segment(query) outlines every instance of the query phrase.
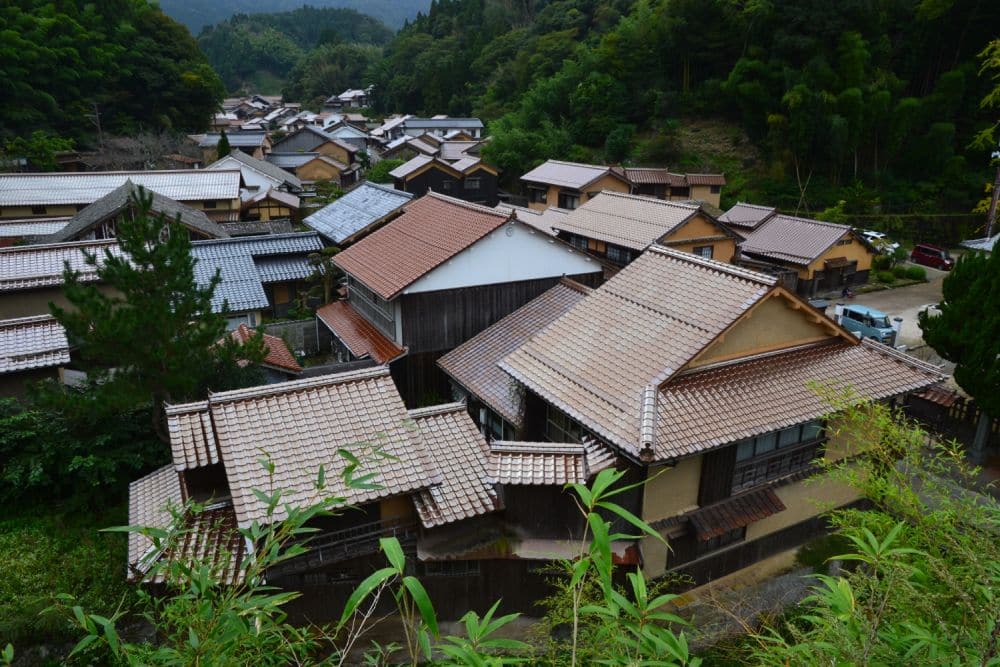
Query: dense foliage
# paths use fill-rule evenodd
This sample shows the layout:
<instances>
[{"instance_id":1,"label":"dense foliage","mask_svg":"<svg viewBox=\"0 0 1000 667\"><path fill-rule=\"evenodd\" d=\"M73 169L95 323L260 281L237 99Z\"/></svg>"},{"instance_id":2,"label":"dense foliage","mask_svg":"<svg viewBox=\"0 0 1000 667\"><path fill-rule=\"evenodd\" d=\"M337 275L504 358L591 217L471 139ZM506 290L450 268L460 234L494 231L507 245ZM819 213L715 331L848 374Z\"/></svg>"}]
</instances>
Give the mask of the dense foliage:
<instances>
[{"instance_id":1,"label":"dense foliage","mask_svg":"<svg viewBox=\"0 0 1000 667\"><path fill-rule=\"evenodd\" d=\"M198 131L206 128L222 94L222 85L187 30L145 0L104 0L92 3L39 0L17 0L0 6L0 96L4 101L0 108L0 139L44 129L69 137L80 137L96 133L95 107L103 131L131 131L141 128Z\"/></svg>"},{"instance_id":2,"label":"dense foliage","mask_svg":"<svg viewBox=\"0 0 1000 667\"><path fill-rule=\"evenodd\" d=\"M271 92L277 82L283 81L295 65L308 70L315 68L317 58L325 62L323 57L310 54L314 48L320 47L325 53L339 45L384 44L392 38L392 32L376 19L349 9L317 8L304 6L294 11L268 14L239 14L219 24L205 28L198 36L198 44L229 90L237 90L244 86L253 87L255 92ZM358 57L357 52L348 50L348 55L338 61L342 67L354 67L358 74L352 84L359 85L357 80L374 58ZM325 89L324 97L333 93L332 89ZM303 99L298 90L294 100ZM329 78L329 74L319 74L320 78ZM300 78L310 72L299 73Z\"/></svg>"},{"instance_id":3,"label":"dense foliage","mask_svg":"<svg viewBox=\"0 0 1000 667\"><path fill-rule=\"evenodd\" d=\"M488 156L506 170L510 185L525 169L548 157L642 161L647 143L673 131L673 119L722 118L739 127L764 153L754 192L781 206L820 209L845 198L840 191L857 180L875 191L848 212L966 210L986 180L987 152L965 148L972 138L994 119L978 105L989 84L977 75L978 57L1000 24L1000 6L975 0L895 0L831 2L822 0L734 3L721 0L544 0L514 3L491 0L436 0L428 13L404 28L387 49L386 59L371 71L382 109L415 113L474 113L493 120ZM687 167L744 170L749 165L714 163L710 155Z\"/></svg>"},{"instance_id":4,"label":"dense foliage","mask_svg":"<svg viewBox=\"0 0 1000 667\"><path fill-rule=\"evenodd\" d=\"M167 14L188 27L194 35L207 26L221 22L236 14L243 14L255 12L288 12L304 6L342 8L350 9L364 13L393 28L397 28L416 16L418 12L427 10L431 0L310 0L306 2L302 0L161 0L159 4Z\"/></svg>"}]
</instances>

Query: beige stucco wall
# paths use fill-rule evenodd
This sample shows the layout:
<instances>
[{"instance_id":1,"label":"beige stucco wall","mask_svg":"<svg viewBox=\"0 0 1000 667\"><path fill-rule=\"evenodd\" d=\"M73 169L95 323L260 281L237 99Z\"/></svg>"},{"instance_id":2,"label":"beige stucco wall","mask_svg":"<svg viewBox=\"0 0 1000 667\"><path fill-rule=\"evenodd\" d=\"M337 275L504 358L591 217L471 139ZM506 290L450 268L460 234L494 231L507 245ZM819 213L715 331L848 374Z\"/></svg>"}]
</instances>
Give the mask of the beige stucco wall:
<instances>
[{"instance_id":1,"label":"beige stucco wall","mask_svg":"<svg viewBox=\"0 0 1000 667\"><path fill-rule=\"evenodd\" d=\"M316 149L316 152L326 155L346 165L350 165L351 161L350 154L347 150L331 142L328 142L323 144Z\"/></svg>"},{"instance_id":2,"label":"beige stucco wall","mask_svg":"<svg viewBox=\"0 0 1000 667\"><path fill-rule=\"evenodd\" d=\"M808 479L777 488L775 492L785 506L785 510L748 526L746 533L746 541L751 541L811 518L828 510L845 505L859 499L860 495L857 491L843 483L822 476Z\"/></svg>"},{"instance_id":3,"label":"beige stucco wall","mask_svg":"<svg viewBox=\"0 0 1000 667\"><path fill-rule=\"evenodd\" d=\"M687 243L668 243L669 247L676 250L684 252L692 253L694 248L709 245L713 247L712 256L713 260L730 263L735 255L736 251L736 243L734 239L728 238L711 241L706 241Z\"/></svg>"},{"instance_id":4,"label":"beige stucco wall","mask_svg":"<svg viewBox=\"0 0 1000 667\"><path fill-rule=\"evenodd\" d=\"M711 186L704 185L702 186L691 186L690 191L690 199L706 202L718 207L720 206L721 188L719 193L711 193Z\"/></svg>"},{"instance_id":5,"label":"beige stucco wall","mask_svg":"<svg viewBox=\"0 0 1000 667\"><path fill-rule=\"evenodd\" d=\"M677 230L661 238L659 242L668 244L671 248L685 252L693 252L694 248L709 245L713 247L712 259L730 263L736 252L736 245L735 240L725 235L724 230L708 217L699 213ZM692 243L682 243L688 239L692 239Z\"/></svg>"},{"instance_id":6,"label":"beige stucco wall","mask_svg":"<svg viewBox=\"0 0 1000 667\"><path fill-rule=\"evenodd\" d=\"M296 170L296 174L300 179L310 181L316 181L339 180L340 176L340 172L334 166L320 160L314 160L303 165Z\"/></svg>"},{"instance_id":7,"label":"beige stucco wall","mask_svg":"<svg viewBox=\"0 0 1000 667\"><path fill-rule=\"evenodd\" d=\"M74 205L47 205L44 214L33 214L31 206L17 206L3 207L0 211L0 219L14 219L35 218L39 219L57 217L69 217L74 216L77 212L77 207Z\"/></svg>"},{"instance_id":8,"label":"beige stucco wall","mask_svg":"<svg viewBox=\"0 0 1000 667\"><path fill-rule=\"evenodd\" d=\"M551 207L559 207L559 193L565 190L566 192L579 195L579 206L590 200L588 193L598 193L603 190L625 193L630 193L630 185L611 175L607 175L587 186L583 191L579 191L554 185L547 186L546 202L529 202L528 207L534 210L544 210ZM534 184L539 187L545 184Z\"/></svg>"},{"instance_id":9,"label":"beige stucco wall","mask_svg":"<svg viewBox=\"0 0 1000 667\"><path fill-rule=\"evenodd\" d=\"M644 487L643 508L643 519L649 522L673 516L697 508L698 492L701 474L702 456L698 456L680 460L675 467L656 467L650 468L648 481Z\"/></svg>"},{"instance_id":10,"label":"beige stucco wall","mask_svg":"<svg viewBox=\"0 0 1000 667\"><path fill-rule=\"evenodd\" d=\"M718 340L695 358L687 367L692 368L715 362L788 347L829 338L834 335L831 329L816 322L817 313L805 306L798 309L793 308L790 301L776 294L756 305L742 320L737 323Z\"/></svg>"},{"instance_id":11,"label":"beige stucco wall","mask_svg":"<svg viewBox=\"0 0 1000 667\"><path fill-rule=\"evenodd\" d=\"M0 319L6 319L49 314L49 305L50 300L62 308L68 308L70 304L66 299L61 286L32 290L22 290L0 293ZM102 285L97 288L104 294L112 295L117 294L115 289Z\"/></svg>"},{"instance_id":12,"label":"beige stucco wall","mask_svg":"<svg viewBox=\"0 0 1000 667\"><path fill-rule=\"evenodd\" d=\"M825 261L834 258L846 257L848 261L857 261L857 271L870 271L872 260L874 255L867 247L851 234L847 233L843 238L849 238L852 243L844 245L833 245L806 268L799 271L799 277L803 279L810 279L814 277L815 271L823 271Z\"/></svg>"}]
</instances>

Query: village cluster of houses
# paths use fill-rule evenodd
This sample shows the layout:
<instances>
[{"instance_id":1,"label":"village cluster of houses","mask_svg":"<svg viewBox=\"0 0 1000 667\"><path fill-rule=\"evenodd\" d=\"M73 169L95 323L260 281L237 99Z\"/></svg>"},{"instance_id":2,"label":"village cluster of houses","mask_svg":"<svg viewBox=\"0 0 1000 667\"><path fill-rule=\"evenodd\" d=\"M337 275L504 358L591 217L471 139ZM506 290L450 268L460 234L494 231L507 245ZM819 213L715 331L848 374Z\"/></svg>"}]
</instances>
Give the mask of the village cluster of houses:
<instances>
[{"instance_id":1,"label":"village cluster of houses","mask_svg":"<svg viewBox=\"0 0 1000 667\"><path fill-rule=\"evenodd\" d=\"M269 572L271 582L304 590L295 612L318 619L329 613L371 569L380 536L398 536L445 614L503 599L507 608L525 608L544 592L544 567L576 550L585 525L563 485L586 482L609 465L627 471L628 481L649 481L617 499L667 538L671 550L652 539L625 539L614 545L616 563L640 567L653 578L672 570L704 582L801 543L824 528L819 506L843 507L859 501L849 487L816 479L818 459L857 456L864 440L841 428L814 384L896 403L943 380L939 370L886 345L853 336L805 299L866 277L874 250L854 230L744 203L719 211L724 176L548 161L520 177L529 195L523 206L499 199L495 169L481 160L482 124L475 119L394 117L372 128L343 110L364 104L350 94L323 118L257 95L220 113L233 153L198 170L0 175L0 323L0 395L19 395L29 382L49 377L72 379L73 344L49 313L49 302L65 305L62 270L67 263L88 280L99 279L83 253L119 253L115 231L139 187L152 194L152 210L178 219L190 234L200 283L221 272L214 307L228 316L232 336L242 340L266 320L285 317L318 272L312 257L330 245L341 249L330 260L345 277L309 325L331 361L322 372L308 372L282 338L268 335L267 384L167 408L173 462L130 486L130 524L164 525L166 502L209 502L209 513L192 518L193 537L175 558L209 553L230 583L241 578L240 564L252 548L235 530L267 517L255 490L273 484L286 490L286 502L317 502L313 481L321 464L330 485L322 495L341 495L359 509L320 520L311 552ZM366 182L358 155L406 157L391 185ZM378 475L378 488L349 489L340 481L347 446ZM328 205L304 210L299 200L315 180L338 179L348 192ZM128 563L133 580L145 580L152 544L133 534ZM275 464L273 481L257 462L263 449ZM207 152L220 134L199 137ZM287 133L271 142L273 122Z\"/></svg>"}]
</instances>

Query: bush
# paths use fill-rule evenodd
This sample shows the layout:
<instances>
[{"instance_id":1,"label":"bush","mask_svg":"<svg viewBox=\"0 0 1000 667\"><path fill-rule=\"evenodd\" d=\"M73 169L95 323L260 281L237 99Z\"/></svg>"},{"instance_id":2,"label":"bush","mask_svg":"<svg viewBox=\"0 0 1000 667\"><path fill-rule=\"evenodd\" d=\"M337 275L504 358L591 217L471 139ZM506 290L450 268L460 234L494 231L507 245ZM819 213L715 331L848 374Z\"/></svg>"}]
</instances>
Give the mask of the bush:
<instances>
[{"instance_id":1,"label":"bush","mask_svg":"<svg viewBox=\"0 0 1000 667\"><path fill-rule=\"evenodd\" d=\"M878 271L875 276L875 280L880 283L887 284L893 284L896 280L896 276L890 271Z\"/></svg>"},{"instance_id":2,"label":"bush","mask_svg":"<svg viewBox=\"0 0 1000 667\"><path fill-rule=\"evenodd\" d=\"M926 281L927 277L926 271L923 267L915 266L906 267L906 279L915 280Z\"/></svg>"},{"instance_id":3,"label":"bush","mask_svg":"<svg viewBox=\"0 0 1000 667\"><path fill-rule=\"evenodd\" d=\"M129 590L124 579L124 565L126 561L126 541L122 535L99 533L99 529L122 521L125 517L124 507L100 517L77 508L58 515L6 518L0 522L0 598L0 638L19 644L72 640L80 634L66 618L56 615L38 613L55 603L55 594L63 592L73 594L89 609L109 616Z\"/></svg>"},{"instance_id":4,"label":"bush","mask_svg":"<svg viewBox=\"0 0 1000 667\"><path fill-rule=\"evenodd\" d=\"M885 255L877 255L873 258L872 265L872 270L877 271L882 271L890 269L892 266L892 257Z\"/></svg>"},{"instance_id":5,"label":"bush","mask_svg":"<svg viewBox=\"0 0 1000 667\"><path fill-rule=\"evenodd\" d=\"M891 271L894 276L898 279L904 279L907 277L908 271L906 267L897 265L893 267Z\"/></svg>"}]
</instances>

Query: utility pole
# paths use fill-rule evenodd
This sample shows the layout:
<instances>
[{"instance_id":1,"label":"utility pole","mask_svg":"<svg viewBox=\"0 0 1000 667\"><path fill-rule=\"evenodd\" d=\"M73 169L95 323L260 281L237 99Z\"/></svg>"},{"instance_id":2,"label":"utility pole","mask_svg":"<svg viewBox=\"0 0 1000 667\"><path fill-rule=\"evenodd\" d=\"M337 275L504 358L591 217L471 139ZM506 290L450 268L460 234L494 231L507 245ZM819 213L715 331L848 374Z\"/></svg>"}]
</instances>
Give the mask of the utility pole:
<instances>
[{"instance_id":1,"label":"utility pole","mask_svg":"<svg viewBox=\"0 0 1000 667\"><path fill-rule=\"evenodd\" d=\"M94 113L88 116L92 121L96 127L98 133L99 143L102 154L104 151L104 144L102 128L100 118L99 106L97 102L92 102Z\"/></svg>"},{"instance_id":2,"label":"utility pole","mask_svg":"<svg viewBox=\"0 0 1000 667\"><path fill-rule=\"evenodd\" d=\"M988 210L985 237L989 238L992 236L998 208L998 200L1000 200L1000 149L992 153L991 157L998 161L992 192L991 202Z\"/></svg>"}]
</instances>

